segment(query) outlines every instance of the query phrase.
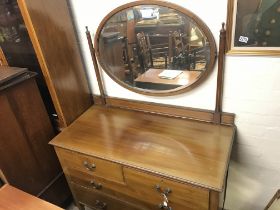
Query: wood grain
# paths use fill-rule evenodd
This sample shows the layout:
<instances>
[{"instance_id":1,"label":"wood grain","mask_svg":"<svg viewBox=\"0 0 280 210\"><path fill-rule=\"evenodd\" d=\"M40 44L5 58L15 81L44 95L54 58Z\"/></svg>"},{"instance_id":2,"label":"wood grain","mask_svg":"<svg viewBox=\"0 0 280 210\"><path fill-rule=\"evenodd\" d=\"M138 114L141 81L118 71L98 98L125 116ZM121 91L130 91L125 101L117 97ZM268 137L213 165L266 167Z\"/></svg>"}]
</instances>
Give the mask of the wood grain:
<instances>
[{"instance_id":1,"label":"wood grain","mask_svg":"<svg viewBox=\"0 0 280 210\"><path fill-rule=\"evenodd\" d=\"M210 203L209 210L218 210L219 208L219 193L214 191L210 191L209 198L210 196Z\"/></svg>"},{"instance_id":2,"label":"wood grain","mask_svg":"<svg viewBox=\"0 0 280 210\"><path fill-rule=\"evenodd\" d=\"M217 191L222 191L226 171L234 135L235 127L218 125L168 117L114 108L109 109L105 107L93 106L68 128L51 141L52 145L93 156L142 170L154 172L168 178L175 179L186 183L190 183Z\"/></svg>"},{"instance_id":3,"label":"wood grain","mask_svg":"<svg viewBox=\"0 0 280 210\"><path fill-rule=\"evenodd\" d=\"M37 209L44 210L62 210L62 209L52 204L37 198L36 197L26 193L22 191L7 184L0 188L0 210L33 210Z\"/></svg>"},{"instance_id":4,"label":"wood grain","mask_svg":"<svg viewBox=\"0 0 280 210\"><path fill-rule=\"evenodd\" d=\"M148 210L148 208L143 209L125 201L120 200L116 198L106 195L102 193L96 192L90 189L73 184L73 188L76 195L80 198L79 202L82 204L86 204L86 206L88 206L94 209L98 209L103 210L101 209L114 210ZM103 203L106 204L104 208L101 208L100 205L102 206Z\"/></svg>"},{"instance_id":5,"label":"wood grain","mask_svg":"<svg viewBox=\"0 0 280 210\"><path fill-rule=\"evenodd\" d=\"M88 84L85 73L84 67L80 53L78 44L70 13L68 8L67 1L63 0L50 0L46 1L42 0L17 0L24 20L37 56L50 93L62 127L65 127L72 122L92 104Z\"/></svg>"},{"instance_id":6,"label":"wood grain","mask_svg":"<svg viewBox=\"0 0 280 210\"><path fill-rule=\"evenodd\" d=\"M5 89L0 88L0 138L0 168L10 184L33 195L44 195L46 200L55 202L61 205L69 195L69 192L66 184L58 184L52 180L62 171L55 153L52 147L48 143L55 135L36 84L35 77L26 77L26 73L16 77L16 82L12 75L2 70L0 74L9 75L8 77L2 77L6 80L5 85ZM57 191L53 189L54 186L61 190L59 195L64 198L57 201L56 196ZM14 75L18 75L18 71L14 71ZM12 81L14 85L6 85ZM5 78L11 78L8 82ZM48 195L44 194L48 191ZM14 68L12 70L7 72L12 72Z\"/></svg>"},{"instance_id":7,"label":"wood grain","mask_svg":"<svg viewBox=\"0 0 280 210\"><path fill-rule=\"evenodd\" d=\"M63 167L69 168L71 169L75 169L82 173L84 173L98 177L101 177L105 179L121 183L123 183L123 174L121 166L117 164L113 164L112 162L105 161L101 159L88 156L72 152L68 150L64 150L62 149L56 148L56 151L58 155L61 162L63 162ZM93 163L95 167L95 168L90 169L87 167L92 167ZM85 161L87 164L87 166L85 166Z\"/></svg>"},{"instance_id":8,"label":"wood grain","mask_svg":"<svg viewBox=\"0 0 280 210\"><path fill-rule=\"evenodd\" d=\"M219 124L221 124L222 105L223 90L224 72L224 64L225 56L226 40L226 36L225 25L223 22L222 27L222 28L220 32L219 51L218 60L218 68L217 79L216 96L216 100L214 118L214 123Z\"/></svg>"},{"instance_id":9,"label":"wood grain","mask_svg":"<svg viewBox=\"0 0 280 210\"><path fill-rule=\"evenodd\" d=\"M214 122L214 111L209 110L178 106L161 104L149 102L140 101L124 99L111 97L107 97L106 101L108 106L113 107L117 107L125 109L140 111L151 113L157 113L157 114L183 118L207 122ZM223 112L221 115L221 124L230 125L234 125L235 114ZM99 97L95 95L94 100L96 104L101 104Z\"/></svg>"},{"instance_id":10,"label":"wood grain","mask_svg":"<svg viewBox=\"0 0 280 210\"><path fill-rule=\"evenodd\" d=\"M28 71L27 70L26 68L9 67L7 66L0 66L0 85L1 85L6 82Z\"/></svg>"},{"instance_id":11,"label":"wood grain","mask_svg":"<svg viewBox=\"0 0 280 210\"><path fill-rule=\"evenodd\" d=\"M1 47L0 48L0 66L8 66L9 65L6 58L4 53Z\"/></svg>"},{"instance_id":12,"label":"wood grain","mask_svg":"<svg viewBox=\"0 0 280 210\"><path fill-rule=\"evenodd\" d=\"M167 196L169 201L169 205L174 209L187 209L208 210L209 202L209 193L207 189L201 188L196 187L192 185L182 184L165 179L161 177L156 176L147 174L128 168L124 168L124 173L126 181L128 186L134 193L133 195L138 199L144 202L148 202L157 207L163 200L162 194L156 190L157 183L163 191L166 189L170 189L171 191Z\"/></svg>"}]
</instances>

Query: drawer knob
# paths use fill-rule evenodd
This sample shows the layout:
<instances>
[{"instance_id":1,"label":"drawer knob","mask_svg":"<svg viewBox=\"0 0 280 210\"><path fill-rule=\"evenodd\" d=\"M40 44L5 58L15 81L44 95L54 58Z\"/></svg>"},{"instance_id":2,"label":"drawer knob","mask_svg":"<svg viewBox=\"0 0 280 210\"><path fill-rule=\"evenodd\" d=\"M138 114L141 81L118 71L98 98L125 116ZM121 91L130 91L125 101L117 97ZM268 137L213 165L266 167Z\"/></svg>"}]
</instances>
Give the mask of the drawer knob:
<instances>
[{"instance_id":1,"label":"drawer knob","mask_svg":"<svg viewBox=\"0 0 280 210\"><path fill-rule=\"evenodd\" d=\"M156 190L160 193L165 195L166 196L172 192L173 191L169 188L162 189L160 185L158 184L156 185L155 186Z\"/></svg>"},{"instance_id":2,"label":"drawer knob","mask_svg":"<svg viewBox=\"0 0 280 210\"><path fill-rule=\"evenodd\" d=\"M158 184L156 185L155 186L156 190L162 195L163 199L162 203L158 205L159 209L168 210L172 210L172 209L168 204L169 201L167 197L169 193L170 194L173 191L169 188L162 189L160 185Z\"/></svg>"},{"instance_id":3,"label":"drawer knob","mask_svg":"<svg viewBox=\"0 0 280 210\"><path fill-rule=\"evenodd\" d=\"M97 209L106 210L107 208L107 204L104 202L102 202L98 200L96 200L95 205L95 206Z\"/></svg>"},{"instance_id":4,"label":"drawer knob","mask_svg":"<svg viewBox=\"0 0 280 210\"><path fill-rule=\"evenodd\" d=\"M90 180L90 184L93 188L98 190L102 188L102 184L100 183L96 183L96 182L92 180L91 182Z\"/></svg>"},{"instance_id":5,"label":"drawer knob","mask_svg":"<svg viewBox=\"0 0 280 210\"><path fill-rule=\"evenodd\" d=\"M168 206L166 206L163 204L159 204L159 209L168 210L172 210L172 208Z\"/></svg>"},{"instance_id":6,"label":"drawer knob","mask_svg":"<svg viewBox=\"0 0 280 210\"><path fill-rule=\"evenodd\" d=\"M86 161L83 162L83 163L86 169L90 171L93 171L96 167L97 166L93 163L94 164L90 164Z\"/></svg>"}]
</instances>

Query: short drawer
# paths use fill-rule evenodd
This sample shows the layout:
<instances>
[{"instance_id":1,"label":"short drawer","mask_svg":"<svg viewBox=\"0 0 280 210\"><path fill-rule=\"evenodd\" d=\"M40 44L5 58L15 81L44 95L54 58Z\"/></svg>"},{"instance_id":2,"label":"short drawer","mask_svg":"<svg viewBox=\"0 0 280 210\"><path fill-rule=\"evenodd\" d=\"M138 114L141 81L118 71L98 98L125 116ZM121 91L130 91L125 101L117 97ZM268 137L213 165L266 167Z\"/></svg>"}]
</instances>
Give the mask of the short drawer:
<instances>
[{"instance_id":1,"label":"short drawer","mask_svg":"<svg viewBox=\"0 0 280 210\"><path fill-rule=\"evenodd\" d=\"M112 162L93 157L75 152L59 148L55 148L57 154L62 165L64 172L68 175L69 168L70 169L74 169L92 176L97 177L101 177L105 179L117 182L122 183L124 182L122 169L121 165L113 163Z\"/></svg>"},{"instance_id":2,"label":"short drawer","mask_svg":"<svg viewBox=\"0 0 280 210\"><path fill-rule=\"evenodd\" d=\"M156 176L148 174L129 168L123 168L126 182L128 188L132 191L131 196L135 196L135 198L154 205L160 207L164 200L164 195L161 193L165 193L168 200L168 204L172 209L177 210L209 210L209 190L201 188L188 184L184 184L176 182Z\"/></svg>"},{"instance_id":3,"label":"short drawer","mask_svg":"<svg viewBox=\"0 0 280 210\"><path fill-rule=\"evenodd\" d=\"M143 209L132 204L115 198L105 194L101 193L99 193L90 189L76 185L77 184L72 184L72 189L73 189L77 199L80 204L85 205L91 208L98 210L139 210Z\"/></svg>"},{"instance_id":4,"label":"short drawer","mask_svg":"<svg viewBox=\"0 0 280 210\"><path fill-rule=\"evenodd\" d=\"M74 183L78 185L83 186L87 188L105 193L116 196L118 192L120 192L125 191L126 187L127 186L123 183L120 183L114 182L95 176L89 175L86 173L79 171L75 169L68 169L67 174L72 183Z\"/></svg>"}]
</instances>

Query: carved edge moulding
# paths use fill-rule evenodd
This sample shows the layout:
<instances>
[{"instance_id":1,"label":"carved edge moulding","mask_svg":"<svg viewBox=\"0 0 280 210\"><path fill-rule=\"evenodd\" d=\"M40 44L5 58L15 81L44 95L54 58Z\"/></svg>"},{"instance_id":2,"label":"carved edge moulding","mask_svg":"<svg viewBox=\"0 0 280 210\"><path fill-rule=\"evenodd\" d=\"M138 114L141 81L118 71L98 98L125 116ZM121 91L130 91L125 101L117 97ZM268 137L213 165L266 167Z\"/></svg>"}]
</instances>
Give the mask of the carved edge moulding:
<instances>
[{"instance_id":1,"label":"carved edge moulding","mask_svg":"<svg viewBox=\"0 0 280 210\"><path fill-rule=\"evenodd\" d=\"M111 107L117 107L134 110L170 116L196 120L218 124L230 125L234 125L235 114L222 112L223 81L224 69L224 63L226 48L226 42L227 44L225 25L223 22L220 33L218 63L217 85L216 94L216 100L215 111L170 105L133 100L110 97L106 96L97 59L99 55L95 48L97 46L98 49L98 36L102 27L110 16L123 9L136 5L144 4L153 5L159 4L163 6L175 8L181 12L189 11L171 3L156 1L147 1L143 0L126 4L121 6L109 13L103 20L99 26L95 38L95 47L94 47L92 39L87 26L86 29L86 33L94 67L100 92L100 96L96 95L93 95L94 103L104 105ZM174 91L173 93L166 93L160 95L169 95L178 94L186 91L194 86L189 87ZM125 86L127 89L144 94L143 91L134 91L132 87ZM213 59L211 65L213 69L215 63L215 59ZM208 27L203 23L206 27L209 34L213 37ZM211 69L202 76L205 77L212 69ZM216 50L216 44L214 38L213 38L213 42ZM216 58L217 52L211 55ZM193 13L192 18L198 18ZM113 79L115 81L119 84L121 83ZM153 94L147 94L148 95L155 95Z\"/></svg>"}]
</instances>

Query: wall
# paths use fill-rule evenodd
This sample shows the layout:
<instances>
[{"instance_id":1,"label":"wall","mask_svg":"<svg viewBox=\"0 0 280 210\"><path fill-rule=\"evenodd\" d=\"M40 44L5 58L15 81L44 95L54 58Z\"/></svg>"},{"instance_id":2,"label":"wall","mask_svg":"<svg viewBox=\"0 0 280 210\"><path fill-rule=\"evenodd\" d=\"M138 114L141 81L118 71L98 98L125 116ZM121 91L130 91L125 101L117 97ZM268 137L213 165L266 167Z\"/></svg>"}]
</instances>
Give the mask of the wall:
<instances>
[{"instance_id":1,"label":"wall","mask_svg":"<svg viewBox=\"0 0 280 210\"><path fill-rule=\"evenodd\" d=\"M224 90L224 111L231 112L236 114L236 123L238 130L236 142L234 146L230 166L226 205L226 209L235 210L262 210L279 187L280 185L280 84L278 81L280 77L280 61L279 57L227 56L226 61L225 83ZM90 32L95 32L100 21L112 10L121 4L129 2L128 0L104 0L100 3L93 0L70 0L75 19L89 78L91 82L91 87L94 94L99 94L97 83L85 35L85 26L89 26ZM107 95L117 97L123 97L132 99L156 102L191 107L209 109L213 110L215 102L216 76L216 67L209 77L202 85L187 93L176 96L168 97L152 97L140 95L126 90L115 83L104 73L103 76L105 83ZM198 15L209 27L217 41L222 21L226 22L226 14L227 2L224 0L215 0L211 1L199 0L168 0L187 8Z\"/></svg>"}]
</instances>

